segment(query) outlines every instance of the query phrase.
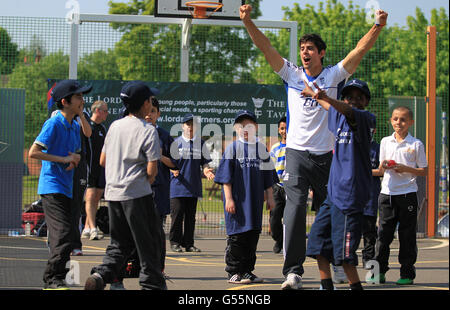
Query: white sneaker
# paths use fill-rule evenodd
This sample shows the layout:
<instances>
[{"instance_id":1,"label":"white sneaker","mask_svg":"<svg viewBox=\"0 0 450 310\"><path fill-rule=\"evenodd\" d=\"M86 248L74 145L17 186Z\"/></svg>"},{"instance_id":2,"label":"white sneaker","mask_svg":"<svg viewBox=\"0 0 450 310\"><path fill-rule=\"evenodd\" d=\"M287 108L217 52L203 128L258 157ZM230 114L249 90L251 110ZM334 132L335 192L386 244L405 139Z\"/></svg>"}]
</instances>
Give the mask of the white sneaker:
<instances>
[{"instance_id":1,"label":"white sneaker","mask_svg":"<svg viewBox=\"0 0 450 310\"><path fill-rule=\"evenodd\" d=\"M300 275L293 273L289 273L286 278L281 287L282 290L298 290L302 288L302 278Z\"/></svg>"},{"instance_id":2,"label":"white sneaker","mask_svg":"<svg viewBox=\"0 0 450 310\"><path fill-rule=\"evenodd\" d=\"M342 266L335 266L333 265L334 276L333 281L336 284L347 283L348 281L347 277L344 270Z\"/></svg>"},{"instance_id":3,"label":"white sneaker","mask_svg":"<svg viewBox=\"0 0 450 310\"><path fill-rule=\"evenodd\" d=\"M97 229L97 233L100 239L103 239L104 237L104 233L102 232L98 226L95 228Z\"/></svg>"},{"instance_id":4,"label":"white sneaker","mask_svg":"<svg viewBox=\"0 0 450 310\"><path fill-rule=\"evenodd\" d=\"M104 238L104 236L102 232L97 228L94 228L90 230L90 235L89 239L92 240L99 240Z\"/></svg>"},{"instance_id":5,"label":"white sneaker","mask_svg":"<svg viewBox=\"0 0 450 310\"><path fill-rule=\"evenodd\" d=\"M90 238L90 229L88 228L86 229L84 229L81 234L81 238Z\"/></svg>"}]
</instances>

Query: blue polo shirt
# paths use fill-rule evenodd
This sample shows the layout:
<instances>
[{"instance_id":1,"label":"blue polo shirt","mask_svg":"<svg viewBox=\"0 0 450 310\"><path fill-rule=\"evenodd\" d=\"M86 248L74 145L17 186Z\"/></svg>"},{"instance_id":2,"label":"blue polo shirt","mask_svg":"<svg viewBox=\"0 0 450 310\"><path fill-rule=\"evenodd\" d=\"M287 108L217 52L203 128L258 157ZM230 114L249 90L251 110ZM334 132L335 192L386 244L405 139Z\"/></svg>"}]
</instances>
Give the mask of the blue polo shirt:
<instances>
[{"instance_id":1,"label":"blue polo shirt","mask_svg":"<svg viewBox=\"0 0 450 310\"><path fill-rule=\"evenodd\" d=\"M181 173L175 178L171 173L170 190L170 198L185 197L202 197L202 167L211 161L208 149L204 145L204 141L197 137L189 140L184 138L185 137L181 136L176 138L174 142L178 149L178 158L174 158L174 162Z\"/></svg>"},{"instance_id":2,"label":"blue polo shirt","mask_svg":"<svg viewBox=\"0 0 450 310\"><path fill-rule=\"evenodd\" d=\"M277 175L273 163L265 146L259 142L253 144L238 140L229 145L226 149L215 176L215 182L219 184L232 184L232 194L236 209L236 214L231 214L225 211L225 218L227 235L232 235L252 230L261 230L262 226L262 218L264 198L264 191L277 182ZM224 197L223 204L225 209L226 201Z\"/></svg>"},{"instance_id":3,"label":"blue polo shirt","mask_svg":"<svg viewBox=\"0 0 450 310\"><path fill-rule=\"evenodd\" d=\"M376 217L378 210L378 199L381 189L381 182L380 177L376 176L372 176L372 185L370 193L370 198L364 210L364 215ZM379 163L380 145L376 141L372 141L370 145L370 154L371 168L376 170L379 166L380 162Z\"/></svg>"},{"instance_id":4,"label":"blue polo shirt","mask_svg":"<svg viewBox=\"0 0 450 310\"><path fill-rule=\"evenodd\" d=\"M166 215L170 213L170 170L160 159L158 162L158 173L152 186L155 195L154 199L155 203L160 215ZM163 127L156 126L157 131L159 136L159 141L162 152L162 155L172 159L170 152L171 143L175 140L170 136L169 132L162 128Z\"/></svg>"},{"instance_id":5,"label":"blue polo shirt","mask_svg":"<svg viewBox=\"0 0 450 310\"><path fill-rule=\"evenodd\" d=\"M78 123L72 119L71 125L59 111L55 116L48 119L44 124L34 143L38 144L44 148L43 152L50 154L64 157L69 155L69 152L74 153L80 152L81 148L80 135L80 128ZM53 162L43 160L38 186L38 194L48 194L61 193L72 199L73 187L73 180L74 168L68 171L64 170L70 165L68 164Z\"/></svg>"},{"instance_id":6,"label":"blue polo shirt","mask_svg":"<svg viewBox=\"0 0 450 310\"><path fill-rule=\"evenodd\" d=\"M367 111L363 110L353 109L355 120L355 127L351 128L345 116L330 105L328 113L328 128L336 137L334 152L331 165L328 186L328 198L344 213L348 214L357 212L362 213L370 197L370 193L372 188L372 176L371 163L369 155L373 132L376 125L376 120L374 115Z\"/></svg>"}]
</instances>

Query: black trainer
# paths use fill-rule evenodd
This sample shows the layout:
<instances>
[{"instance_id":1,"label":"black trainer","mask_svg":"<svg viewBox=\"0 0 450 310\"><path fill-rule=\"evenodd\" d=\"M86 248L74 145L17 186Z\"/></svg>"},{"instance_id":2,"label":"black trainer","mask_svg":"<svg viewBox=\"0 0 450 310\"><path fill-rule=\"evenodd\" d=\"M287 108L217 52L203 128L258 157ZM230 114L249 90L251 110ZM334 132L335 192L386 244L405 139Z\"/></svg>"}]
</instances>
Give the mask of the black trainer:
<instances>
[{"instance_id":1,"label":"black trainer","mask_svg":"<svg viewBox=\"0 0 450 310\"><path fill-rule=\"evenodd\" d=\"M202 251L198 248L194 246L191 246L186 248L186 252L200 252Z\"/></svg>"},{"instance_id":2,"label":"black trainer","mask_svg":"<svg viewBox=\"0 0 450 310\"><path fill-rule=\"evenodd\" d=\"M173 252L179 252L177 253L183 252L183 251L180 245L174 244L170 246L172 247L171 248Z\"/></svg>"},{"instance_id":3,"label":"black trainer","mask_svg":"<svg viewBox=\"0 0 450 310\"><path fill-rule=\"evenodd\" d=\"M247 272L242 275L242 279L241 282L246 279L250 280L251 283L263 283L264 281L264 279L258 277L251 272Z\"/></svg>"}]
</instances>

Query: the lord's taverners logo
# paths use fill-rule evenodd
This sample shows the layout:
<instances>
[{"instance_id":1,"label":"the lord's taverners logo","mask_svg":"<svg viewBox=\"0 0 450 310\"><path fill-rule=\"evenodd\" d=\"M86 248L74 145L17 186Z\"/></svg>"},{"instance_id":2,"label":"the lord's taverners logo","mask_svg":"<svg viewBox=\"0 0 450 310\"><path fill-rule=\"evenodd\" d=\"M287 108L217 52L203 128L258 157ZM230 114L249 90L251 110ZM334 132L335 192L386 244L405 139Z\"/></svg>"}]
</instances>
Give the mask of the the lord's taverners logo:
<instances>
[{"instance_id":1,"label":"the lord's taverners logo","mask_svg":"<svg viewBox=\"0 0 450 310\"><path fill-rule=\"evenodd\" d=\"M252 97L252 100L254 104L255 108L255 114L257 117L258 118L262 115L262 111L257 109L263 108L262 107L264 103L265 99L266 98L256 98Z\"/></svg>"}]
</instances>

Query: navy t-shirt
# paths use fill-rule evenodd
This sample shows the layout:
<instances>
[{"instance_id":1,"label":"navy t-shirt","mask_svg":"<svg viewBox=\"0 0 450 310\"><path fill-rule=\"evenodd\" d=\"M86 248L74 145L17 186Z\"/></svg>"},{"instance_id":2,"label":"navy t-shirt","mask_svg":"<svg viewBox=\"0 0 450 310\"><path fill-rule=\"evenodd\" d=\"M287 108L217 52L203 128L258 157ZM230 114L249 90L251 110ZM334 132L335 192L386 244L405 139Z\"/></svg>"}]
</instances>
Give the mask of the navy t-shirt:
<instances>
[{"instance_id":1,"label":"navy t-shirt","mask_svg":"<svg viewBox=\"0 0 450 310\"><path fill-rule=\"evenodd\" d=\"M202 197L202 183L201 179L202 175L202 167L211 161L209 152L203 140L196 138L187 141L181 136L176 138L174 142L178 149L177 158L174 158L174 162L180 171L179 175L175 178L171 173L170 190L170 198L183 197Z\"/></svg>"},{"instance_id":2,"label":"navy t-shirt","mask_svg":"<svg viewBox=\"0 0 450 310\"><path fill-rule=\"evenodd\" d=\"M335 148L331 165L328 186L328 197L333 203L337 207L347 214L363 211L370 197L370 193L372 188L372 175L371 164L369 154L371 141L376 124L376 119L374 115L367 111L353 108L355 120L355 127L351 128L345 116L330 105L328 113L328 128L336 136Z\"/></svg>"},{"instance_id":3,"label":"navy t-shirt","mask_svg":"<svg viewBox=\"0 0 450 310\"><path fill-rule=\"evenodd\" d=\"M158 173L152 186L155 195L154 198L156 206L160 215L166 215L170 213L170 168L164 165L160 159L158 162ZM168 131L158 126L156 126L159 137L159 141L162 152L162 155L172 159L170 152L171 145L174 140L170 135Z\"/></svg>"},{"instance_id":4,"label":"navy t-shirt","mask_svg":"<svg viewBox=\"0 0 450 310\"><path fill-rule=\"evenodd\" d=\"M381 189L381 181L379 176L373 176L372 183L372 187L370 193L370 198L364 210L364 215L377 217L378 209L378 199ZM379 161L380 145L376 141L372 141L370 145L370 153L371 169L377 169L380 163Z\"/></svg>"},{"instance_id":5,"label":"navy t-shirt","mask_svg":"<svg viewBox=\"0 0 450 310\"><path fill-rule=\"evenodd\" d=\"M276 175L273 163L265 146L260 142L251 144L238 140L229 145L226 149L215 175L215 182L219 184L232 184L232 194L236 209L236 214L231 214L225 211L225 218L227 235L232 235L252 230L261 230L262 226L262 215L264 199L264 191L278 181ZM224 210L226 201L223 194L223 198Z\"/></svg>"}]
</instances>

